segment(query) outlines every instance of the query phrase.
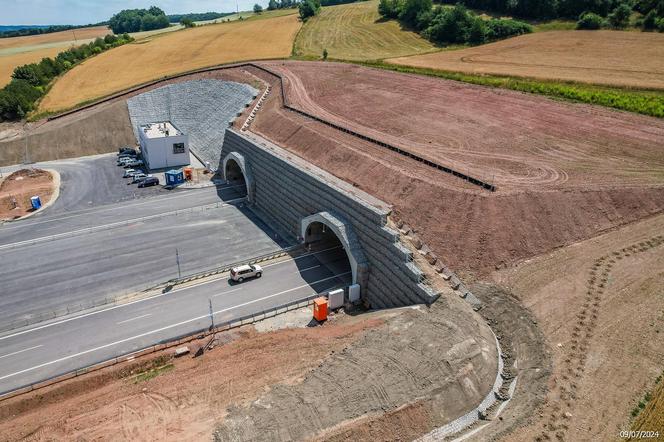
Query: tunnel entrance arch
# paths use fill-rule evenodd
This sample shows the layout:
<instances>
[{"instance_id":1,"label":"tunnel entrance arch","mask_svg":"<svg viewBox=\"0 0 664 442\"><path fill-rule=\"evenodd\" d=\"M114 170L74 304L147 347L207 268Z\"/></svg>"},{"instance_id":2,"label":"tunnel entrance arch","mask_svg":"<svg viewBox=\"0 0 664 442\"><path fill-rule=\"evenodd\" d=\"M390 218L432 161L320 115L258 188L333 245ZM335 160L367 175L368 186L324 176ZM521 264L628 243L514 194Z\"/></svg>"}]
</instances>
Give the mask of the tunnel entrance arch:
<instances>
[{"instance_id":1,"label":"tunnel entrance arch","mask_svg":"<svg viewBox=\"0 0 664 442\"><path fill-rule=\"evenodd\" d=\"M235 152L231 152L225 156L222 163L222 177L227 182L239 184L244 181L247 194L247 198L250 203L254 203L254 181L248 164L242 154Z\"/></svg>"},{"instance_id":2,"label":"tunnel entrance arch","mask_svg":"<svg viewBox=\"0 0 664 442\"><path fill-rule=\"evenodd\" d=\"M351 225L341 217L330 212L324 211L306 217L301 220L300 231L300 237L305 244L324 243L328 242L332 244L336 241L341 244L347 256L349 261L353 284L359 284L362 291L365 289L368 278L368 262Z\"/></svg>"}]
</instances>

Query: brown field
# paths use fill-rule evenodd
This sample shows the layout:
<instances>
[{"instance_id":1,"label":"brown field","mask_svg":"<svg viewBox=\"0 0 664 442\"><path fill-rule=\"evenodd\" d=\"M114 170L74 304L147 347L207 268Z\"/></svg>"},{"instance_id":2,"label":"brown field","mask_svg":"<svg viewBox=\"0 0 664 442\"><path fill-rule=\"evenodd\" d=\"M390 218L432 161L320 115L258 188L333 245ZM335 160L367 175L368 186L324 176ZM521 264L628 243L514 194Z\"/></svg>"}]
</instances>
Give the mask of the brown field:
<instances>
[{"instance_id":1,"label":"brown field","mask_svg":"<svg viewBox=\"0 0 664 442\"><path fill-rule=\"evenodd\" d=\"M22 65L37 62L46 57L53 57L63 50L61 47L50 47L28 52L21 52L4 55L0 54L0 87L2 87L11 81L11 76L15 68Z\"/></svg>"},{"instance_id":2,"label":"brown field","mask_svg":"<svg viewBox=\"0 0 664 442\"><path fill-rule=\"evenodd\" d=\"M552 31L525 35L485 45L456 51L447 51L430 54L389 59L391 63L478 74L491 74L582 82L606 85L664 89L664 34L656 33L609 31Z\"/></svg>"},{"instance_id":3,"label":"brown field","mask_svg":"<svg viewBox=\"0 0 664 442\"><path fill-rule=\"evenodd\" d=\"M261 20L251 20L211 25L169 33L136 43L123 46L91 58L70 71L57 81L40 105L40 111L53 111L72 107L81 102L108 95L131 86L168 75L203 67L243 60L286 57L290 55L294 38L301 24L296 14Z\"/></svg>"},{"instance_id":4,"label":"brown field","mask_svg":"<svg viewBox=\"0 0 664 442\"><path fill-rule=\"evenodd\" d=\"M10 81L13 70L18 66L40 61L43 57L53 57L71 45L83 43L95 38L103 36L111 32L106 26L86 28L40 35L9 38L0 39L0 88Z\"/></svg>"},{"instance_id":5,"label":"brown field","mask_svg":"<svg viewBox=\"0 0 664 442\"><path fill-rule=\"evenodd\" d=\"M6 38L0 39L0 50L11 48L20 48L46 44L61 43L68 45L72 43L76 40L80 40L93 39L98 37L102 37L110 33L112 33L108 27L104 26L99 26L95 27L85 28L39 35Z\"/></svg>"},{"instance_id":6,"label":"brown field","mask_svg":"<svg viewBox=\"0 0 664 442\"><path fill-rule=\"evenodd\" d=\"M658 381L651 393L651 397L646 406L640 413L632 424L632 430L641 431L655 431L659 432L659 438L654 440L660 441L664 441L664 374L657 377ZM636 437L629 440L640 440Z\"/></svg>"}]
</instances>

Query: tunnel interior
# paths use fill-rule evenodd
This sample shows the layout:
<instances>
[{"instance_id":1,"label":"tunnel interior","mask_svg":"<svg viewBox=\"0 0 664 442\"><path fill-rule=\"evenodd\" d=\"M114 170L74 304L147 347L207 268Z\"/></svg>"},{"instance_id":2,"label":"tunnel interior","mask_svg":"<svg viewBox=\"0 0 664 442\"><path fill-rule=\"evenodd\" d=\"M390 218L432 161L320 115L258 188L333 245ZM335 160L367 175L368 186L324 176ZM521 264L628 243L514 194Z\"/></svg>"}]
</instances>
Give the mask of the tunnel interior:
<instances>
[{"instance_id":1,"label":"tunnel interior","mask_svg":"<svg viewBox=\"0 0 664 442\"><path fill-rule=\"evenodd\" d=\"M238 190L246 195L247 191L246 184L246 180L243 172L239 164L233 159L230 157L226 163L225 175L226 179L230 184L238 186Z\"/></svg>"},{"instance_id":2,"label":"tunnel interior","mask_svg":"<svg viewBox=\"0 0 664 442\"><path fill-rule=\"evenodd\" d=\"M317 255L322 264L335 273L347 275L351 275L351 264L347 252L342 243L335 233L329 227L323 223L317 222L313 222L306 228L304 241L306 246L313 252L321 251L325 250L327 252Z\"/></svg>"}]
</instances>

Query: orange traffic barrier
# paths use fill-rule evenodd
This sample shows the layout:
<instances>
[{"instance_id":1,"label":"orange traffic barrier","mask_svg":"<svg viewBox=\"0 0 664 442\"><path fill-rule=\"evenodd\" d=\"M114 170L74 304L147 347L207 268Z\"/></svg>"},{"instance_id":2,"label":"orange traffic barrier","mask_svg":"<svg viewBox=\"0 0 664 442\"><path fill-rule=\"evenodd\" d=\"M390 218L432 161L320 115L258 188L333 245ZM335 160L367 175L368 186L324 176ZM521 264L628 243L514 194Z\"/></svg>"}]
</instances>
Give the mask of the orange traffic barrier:
<instances>
[{"instance_id":1,"label":"orange traffic barrier","mask_svg":"<svg viewBox=\"0 0 664 442\"><path fill-rule=\"evenodd\" d=\"M313 309L313 318L320 322L327 320L328 308L328 302L327 298L323 297L319 297L314 300Z\"/></svg>"}]
</instances>

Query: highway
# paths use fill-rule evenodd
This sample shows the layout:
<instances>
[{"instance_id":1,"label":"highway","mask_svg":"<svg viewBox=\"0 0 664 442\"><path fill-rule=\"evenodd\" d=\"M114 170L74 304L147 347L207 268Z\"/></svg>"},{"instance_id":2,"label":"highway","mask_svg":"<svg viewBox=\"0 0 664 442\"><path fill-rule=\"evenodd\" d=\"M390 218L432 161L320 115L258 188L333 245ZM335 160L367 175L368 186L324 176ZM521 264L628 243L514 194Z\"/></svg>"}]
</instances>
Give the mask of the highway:
<instances>
[{"instance_id":1,"label":"highway","mask_svg":"<svg viewBox=\"0 0 664 442\"><path fill-rule=\"evenodd\" d=\"M236 262L256 256L277 251L288 245L251 212L243 207L242 194L234 185L183 191L170 194L98 206L78 211L49 214L48 209L40 216L5 224L0 229L0 330L10 324L20 324L27 320L31 322L64 310L68 306L76 309L135 292L176 277Z\"/></svg>"},{"instance_id":2,"label":"highway","mask_svg":"<svg viewBox=\"0 0 664 442\"><path fill-rule=\"evenodd\" d=\"M0 394L80 368L123 355L181 336L191 334L210 327L211 319L209 304L211 300L216 325L245 315L259 312L349 283L351 278L347 257L341 247L305 254L297 258L265 265L263 277L235 284L224 277L129 303L36 326L0 336Z\"/></svg>"}]
</instances>

